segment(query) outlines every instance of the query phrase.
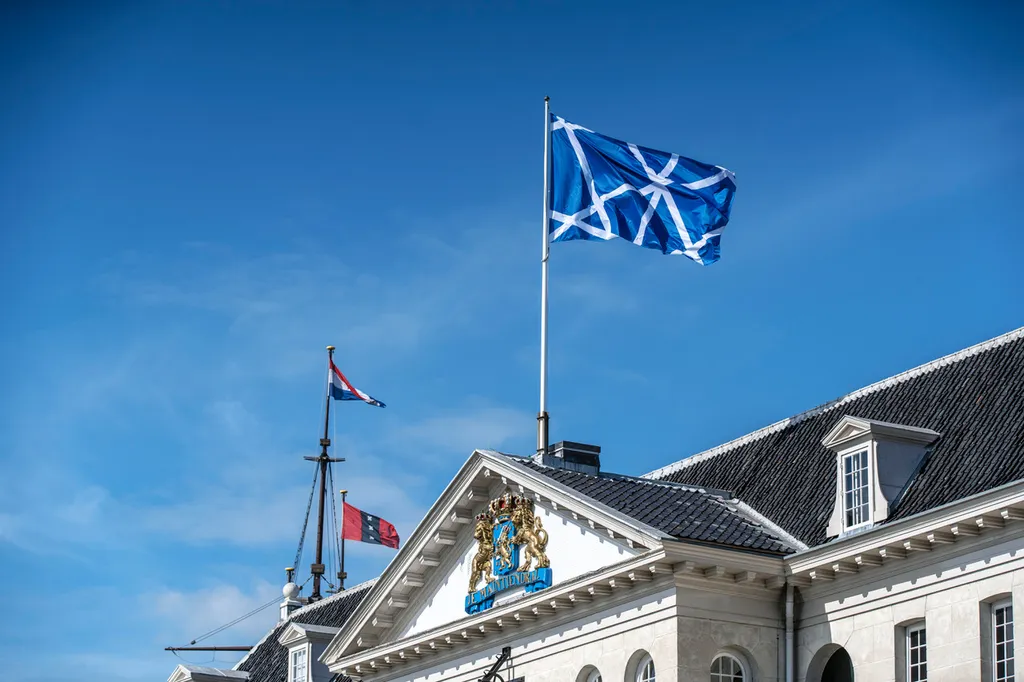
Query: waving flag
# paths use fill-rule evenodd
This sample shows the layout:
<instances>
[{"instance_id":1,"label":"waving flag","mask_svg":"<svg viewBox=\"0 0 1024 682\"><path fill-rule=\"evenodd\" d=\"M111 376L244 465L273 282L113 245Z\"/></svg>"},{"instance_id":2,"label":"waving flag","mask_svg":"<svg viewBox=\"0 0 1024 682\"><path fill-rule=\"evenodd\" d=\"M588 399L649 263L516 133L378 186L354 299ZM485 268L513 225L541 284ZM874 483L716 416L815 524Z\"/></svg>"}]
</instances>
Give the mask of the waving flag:
<instances>
[{"instance_id":1,"label":"waving flag","mask_svg":"<svg viewBox=\"0 0 1024 682\"><path fill-rule=\"evenodd\" d=\"M361 400L369 404L384 408L385 404L373 398L367 394L354 387L330 359L330 396L336 400Z\"/></svg>"},{"instance_id":2,"label":"waving flag","mask_svg":"<svg viewBox=\"0 0 1024 682\"><path fill-rule=\"evenodd\" d=\"M399 549L399 537L394 525L379 517L364 512L346 502L343 505L343 521L342 538L390 547L395 549Z\"/></svg>"},{"instance_id":3,"label":"waving flag","mask_svg":"<svg viewBox=\"0 0 1024 682\"><path fill-rule=\"evenodd\" d=\"M553 151L553 190L551 196L550 238L552 242L586 239L608 240L619 237L646 248L658 249L667 254L682 254L705 266L719 260L719 237L727 223L736 186L734 174L727 169L610 138L551 115L551 143Z\"/></svg>"}]
</instances>

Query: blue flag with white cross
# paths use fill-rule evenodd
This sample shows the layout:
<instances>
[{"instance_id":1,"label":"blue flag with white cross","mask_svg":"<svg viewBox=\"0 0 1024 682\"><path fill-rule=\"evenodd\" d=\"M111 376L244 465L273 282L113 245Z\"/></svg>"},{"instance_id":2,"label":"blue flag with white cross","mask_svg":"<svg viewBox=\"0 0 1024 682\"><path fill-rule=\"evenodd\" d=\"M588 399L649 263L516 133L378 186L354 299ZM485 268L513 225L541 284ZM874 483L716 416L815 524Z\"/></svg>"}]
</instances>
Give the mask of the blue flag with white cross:
<instances>
[{"instance_id":1,"label":"blue flag with white cross","mask_svg":"<svg viewBox=\"0 0 1024 682\"><path fill-rule=\"evenodd\" d=\"M552 114L551 121L552 175L550 241L555 242L585 239L609 240L618 237L647 248L657 249L666 254L682 254L705 266L717 261L720 254L720 236L729 219L732 199L736 188L734 174L725 168L707 164L677 155L631 144L596 133Z\"/></svg>"}]
</instances>

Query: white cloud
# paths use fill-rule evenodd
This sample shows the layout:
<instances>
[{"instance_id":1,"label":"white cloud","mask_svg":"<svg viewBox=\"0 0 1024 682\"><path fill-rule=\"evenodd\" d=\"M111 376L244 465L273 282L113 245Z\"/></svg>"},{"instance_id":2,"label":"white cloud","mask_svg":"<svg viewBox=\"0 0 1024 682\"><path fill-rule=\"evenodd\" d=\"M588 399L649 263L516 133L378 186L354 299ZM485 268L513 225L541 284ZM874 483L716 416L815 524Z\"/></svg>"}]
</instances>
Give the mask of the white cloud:
<instances>
[{"instance_id":1,"label":"white cloud","mask_svg":"<svg viewBox=\"0 0 1024 682\"><path fill-rule=\"evenodd\" d=\"M226 624L268 603L273 602L269 607L231 627L222 634L213 636L204 643L221 642L255 642L266 633L279 618L279 611L275 606L282 599L281 586L260 580L254 582L246 592L231 584L219 584L188 591L164 587L140 596L137 605L165 626L163 635L176 642L189 643L194 639Z\"/></svg>"},{"instance_id":2,"label":"white cloud","mask_svg":"<svg viewBox=\"0 0 1024 682\"><path fill-rule=\"evenodd\" d=\"M535 418L528 412L509 408L493 407L464 410L431 417L398 429L395 435L400 441L409 443L411 447L437 449L458 453L465 459L477 448L500 449L515 438L522 438L524 433L528 433Z\"/></svg>"},{"instance_id":3,"label":"white cloud","mask_svg":"<svg viewBox=\"0 0 1024 682\"><path fill-rule=\"evenodd\" d=\"M1024 108L1020 99L1011 99L1000 107L989 108L966 115L953 115L918 123L861 151L843 164L843 170L827 175L810 173L804 182L794 183L787 177L782 178L788 183L782 194L772 194L773 203L759 220L760 224L785 225L788 230L813 228L817 234L829 234L821 225L854 224L898 207L960 189L983 178L997 176L1003 167L1018 161L1018 157L1005 142L1020 124ZM773 248L790 248L791 240L779 240L777 232L770 230L750 231L748 237L774 240Z\"/></svg>"},{"instance_id":4,"label":"white cloud","mask_svg":"<svg viewBox=\"0 0 1024 682\"><path fill-rule=\"evenodd\" d=\"M298 244L292 252L256 256L209 244L192 244L178 254L164 253L147 258L133 252L111 263L98 281L101 291L118 302L144 309L164 311L169 319L184 320L196 312L214 313L227 321L224 338L244 340L228 347L207 343L202 350L218 354L208 360L247 375L259 366L260 381L294 378L321 362L322 345L312 339L333 341L344 357L357 359L363 368L392 364L397 354L421 351L425 342L475 331L481 313L511 298L522 299L527 293L515 283L533 274L527 243L533 244L531 230L461 229L445 226L450 243L430 236L430 228L397 244L387 253L346 249L344 259L327 254L319 247Z\"/></svg>"},{"instance_id":5,"label":"white cloud","mask_svg":"<svg viewBox=\"0 0 1024 682\"><path fill-rule=\"evenodd\" d=\"M133 535L157 534L161 539L193 544L224 543L229 545L253 547L270 546L297 541L298 527L309 489L291 485L280 489L259 487L247 488L231 488L221 485L204 485L188 491L184 500L168 504L152 504L138 507L133 510Z\"/></svg>"}]
</instances>

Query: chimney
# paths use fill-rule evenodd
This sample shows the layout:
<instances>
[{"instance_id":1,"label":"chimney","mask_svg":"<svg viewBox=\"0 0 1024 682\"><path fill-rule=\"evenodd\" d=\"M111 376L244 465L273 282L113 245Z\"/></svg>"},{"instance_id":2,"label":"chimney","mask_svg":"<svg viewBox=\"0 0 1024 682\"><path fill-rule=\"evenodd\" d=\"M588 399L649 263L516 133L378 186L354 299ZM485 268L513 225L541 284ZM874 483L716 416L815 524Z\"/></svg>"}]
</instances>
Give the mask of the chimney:
<instances>
[{"instance_id":1,"label":"chimney","mask_svg":"<svg viewBox=\"0 0 1024 682\"><path fill-rule=\"evenodd\" d=\"M286 568L287 578L288 581L281 590L284 598L280 605L280 621L286 621L290 614L303 605L298 599L300 588L293 582L294 568Z\"/></svg>"},{"instance_id":2,"label":"chimney","mask_svg":"<svg viewBox=\"0 0 1024 682\"><path fill-rule=\"evenodd\" d=\"M533 458L536 463L555 468L570 470L593 475L600 474L600 446L567 441L560 441L549 448L547 454L539 453Z\"/></svg>"}]
</instances>

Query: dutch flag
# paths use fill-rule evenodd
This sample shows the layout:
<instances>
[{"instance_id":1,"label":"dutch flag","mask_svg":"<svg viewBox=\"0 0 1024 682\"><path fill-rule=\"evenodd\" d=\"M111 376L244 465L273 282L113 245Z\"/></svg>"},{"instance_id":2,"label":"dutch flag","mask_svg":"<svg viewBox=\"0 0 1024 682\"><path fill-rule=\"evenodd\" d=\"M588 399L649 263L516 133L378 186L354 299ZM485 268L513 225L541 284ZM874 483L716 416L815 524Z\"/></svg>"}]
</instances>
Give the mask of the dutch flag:
<instances>
[{"instance_id":1,"label":"dutch flag","mask_svg":"<svg viewBox=\"0 0 1024 682\"><path fill-rule=\"evenodd\" d=\"M336 400L361 400L371 405L382 407L386 405L354 387L331 360L330 363L330 393L332 398Z\"/></svg>"}]
</instances>

